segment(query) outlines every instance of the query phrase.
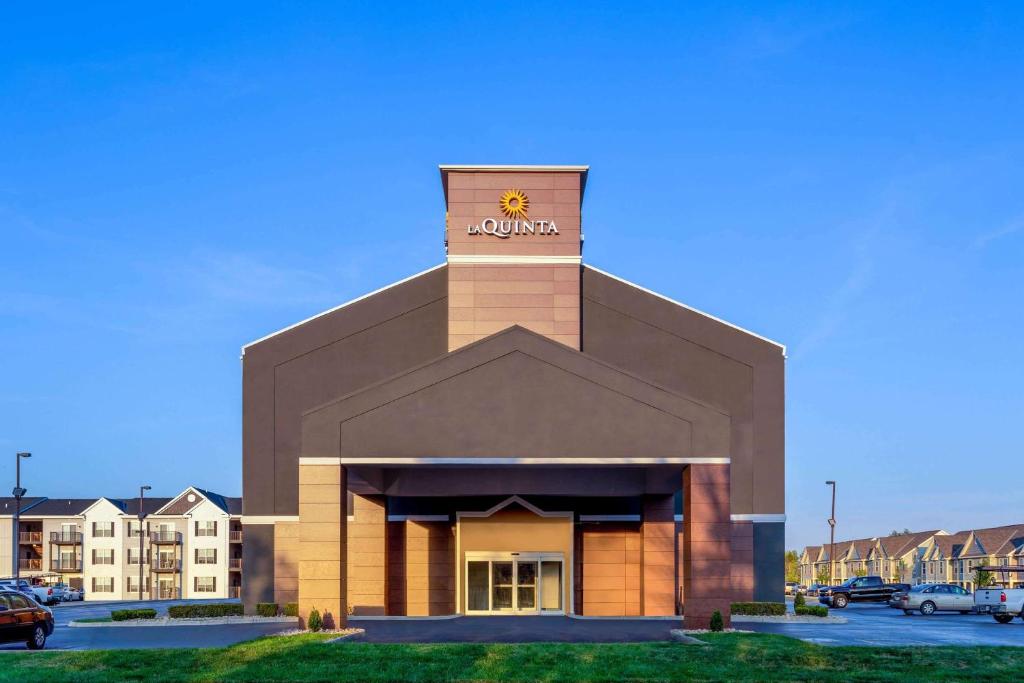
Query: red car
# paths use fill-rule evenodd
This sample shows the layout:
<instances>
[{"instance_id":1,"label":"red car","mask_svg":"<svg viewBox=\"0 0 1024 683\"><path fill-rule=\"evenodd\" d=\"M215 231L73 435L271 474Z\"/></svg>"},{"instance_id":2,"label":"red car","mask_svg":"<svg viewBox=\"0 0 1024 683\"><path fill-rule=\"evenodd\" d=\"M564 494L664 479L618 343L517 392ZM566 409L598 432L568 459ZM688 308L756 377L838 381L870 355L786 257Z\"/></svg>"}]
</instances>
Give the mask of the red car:
<instances>
[{"instance_id":1,"label":"red car","mask_svg":"<svg viewBox=\"0 0 1024 683\"><path fill-rule=\"evenodd\" d=\"M0 592L0 643L17 642L26 642L28 649L44 649L48 637L53 633L54 627L52 613L29 597L19 592L5 590Z\"/></svg>"}]
</instances>

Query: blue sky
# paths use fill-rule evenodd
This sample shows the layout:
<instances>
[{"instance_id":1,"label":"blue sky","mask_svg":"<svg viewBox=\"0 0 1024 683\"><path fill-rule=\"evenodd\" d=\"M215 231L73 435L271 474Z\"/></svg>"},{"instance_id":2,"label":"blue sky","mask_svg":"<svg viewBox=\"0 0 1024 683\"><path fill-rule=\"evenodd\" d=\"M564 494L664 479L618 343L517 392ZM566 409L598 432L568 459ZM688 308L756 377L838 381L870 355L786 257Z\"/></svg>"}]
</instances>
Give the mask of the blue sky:
<instances>
[{"instance_id":1,"label":"blue sky","mask_svg":"<svg viewBox=\"0 0 1024 683\"><path fill-rule=\"evenodd\" d=\"M829 477L839 480L839 536L872 535L898 528L956 528L1023 521L1019 496L998 494L1000 480L1019 473L1022 460L1024 282L1024 12L1014 3L920 8L875 5L567 4L523 3L474 5L396 4L244 4L138 11L138 5L5 10L0 35L0 452L0 481L11 482L15 450L33 450L25 481L32 493L56 496L131 495L143 481L168 496L191 483L229 494L240 494L240 346L254 338L442 261L443 216L437 163L587 163L592 167L584 209L585 261L787 344L787 543L795 547L825 538Z\"/></svg>"}]
</instances>

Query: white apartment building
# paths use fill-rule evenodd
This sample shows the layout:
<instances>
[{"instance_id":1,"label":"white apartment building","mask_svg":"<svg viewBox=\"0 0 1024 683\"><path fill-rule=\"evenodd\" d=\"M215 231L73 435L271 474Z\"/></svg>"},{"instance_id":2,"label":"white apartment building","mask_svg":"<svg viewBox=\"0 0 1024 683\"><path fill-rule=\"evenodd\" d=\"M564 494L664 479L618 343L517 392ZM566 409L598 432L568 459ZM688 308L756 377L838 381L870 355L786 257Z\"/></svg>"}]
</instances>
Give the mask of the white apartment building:
<instances>
[{"instance_id":1,"label":"white apartment building","mask_svg":"<svg viewBox=\"0 0 1024 683\"><path fill-rule=\"evenodd\" d=\"M24 499L17 531L13 527L13 499L0 499L0 577L13 576L15 560L18 564L20 576L38 583L63 583L85 589L86 600L172 599L207 598L238 598L241 590L242 551L241 501L191 486L174 498L145 498L141 501L143 521L139 522L140 500L107 498L89 499Z\"/></svg>"}]
</instances>

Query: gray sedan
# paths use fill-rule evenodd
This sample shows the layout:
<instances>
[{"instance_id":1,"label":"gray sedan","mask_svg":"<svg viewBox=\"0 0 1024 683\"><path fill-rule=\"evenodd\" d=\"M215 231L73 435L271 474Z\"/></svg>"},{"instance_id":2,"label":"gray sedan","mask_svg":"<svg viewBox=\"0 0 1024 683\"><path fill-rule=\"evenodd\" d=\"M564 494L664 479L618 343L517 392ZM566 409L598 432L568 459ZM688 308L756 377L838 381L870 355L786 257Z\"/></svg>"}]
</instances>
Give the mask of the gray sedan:
<instances>
[{"instance_id":1,"label":"gray sedan","mask_svg":"<svg viewBox=\"0 0 1024 683\"><path fill-rule=\"evenodd\" d=\"M921 584L912 587L910 591L901 597L901 606L905 614L910 615L916 610L926 616L933 614L937 611L956 611L966 615L971 612L974 606L973 596L970 592L958 586L950 584Z\"/></svg>"}]
</instances>

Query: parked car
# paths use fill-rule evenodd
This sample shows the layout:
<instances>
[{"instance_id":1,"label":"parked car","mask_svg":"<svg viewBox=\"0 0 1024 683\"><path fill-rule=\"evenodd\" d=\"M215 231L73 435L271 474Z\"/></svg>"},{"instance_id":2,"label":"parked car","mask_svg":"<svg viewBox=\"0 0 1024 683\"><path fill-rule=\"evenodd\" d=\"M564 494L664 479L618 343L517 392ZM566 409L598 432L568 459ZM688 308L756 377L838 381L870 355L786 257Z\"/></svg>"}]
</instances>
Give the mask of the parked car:
<instances>
[{"instance_id":1,"label":"parked car","mask_svg":"<svg viewBox=\"0 0 1024 683\"><path fill-rule=\"evenodd\" d=\"M806 595L808 589L807 586L801 584L797 586L796 594L802 594Z\"/></svg>"},{"instance_id":2,"label":"parked car","mask_svg":"<svg viewBox=\"0 0 1024 683\"><path fill-rule=\"evenodd\" d=\"M979 588L974 595L974 604L976 612L991 614L998 623L1005 624L1010 623L1014 616L1020 616L1024 621L1024 588Z\"/></svg>"},{"instance_id":3,"label":"parked car","mask_svg":"<svg viewBox=\"0 0 1024 683\"><path fill-rule=\"evenodd\" d=\"M901 590L893 593L890 597L887 605L891 608L895 608L902 609L902 599L907 593L907 591Z\"/></svg>"},{"instance_id":4,"label":"parked car","mask_svg":"<svg viewBox=\"0 0 1024 683\"><path fill-rule=\"evenodd\" d=\"M824 584L816 583L812 583L807 587L806 592L807 597L818 597L820 590L828 587Z\"/></svg>"},{"instance_id":5,"label":"parked car","mask_svg":"<svg viewBox=\"0 0 1024 683\"><path fill-rule=\"evenodd\" d=\"M820 603L839 609L845 608L850 602L888 602L893 592L901 590L909 590L910 586L906 584L887 584L878 576L863 576L851 578L837 586L820 589L818 593Z\"/></svg>"},{"instance_id":6,"label":"parked car","mask_svg":"<svg viewBox=\"0 0 1024 683\"><path fill-rule=\"evenodd\" d=\"M797 592L798 584L797 582L789 582L785 582L785 587L784 591L786 595L793 595Z\"/></svg>"},{"instance_id":7,"label":"parked car","mask_svg":"<svg viewBox=\"0 0 1024 683\"><path fill-rule=\"evenodd\" d=\"M971 593L957 585L947 584L920 584L913 587L901 597L901 606L905 614L910 615L916 610L926 617L938 611L956 611L966 615L974 609L974 599Z\"/></svg>"},{"instance_id":8,"label":"parked car","mask_svg":"<svg viewBox=\"0 0 1024 683\"><path fill-rule=\"evenodd\" d=\"M84 600L84 589L78 588L68 587L65 591L63 599L65 601L80 601Z\"/></svg>"},{"instance_id":9,"label":"parked car","mask_svg":"<svg viewBox=\"0 0 1024 683\"><path fill-rule=\"evenodd\" d=\"M53 632L54 624L52 613L24 594L13 590L0 590L0 642L26 642L29 649L43 649L47 639Z\"/></svg>"},{"instance_id":10,"label":"parked car","mask_svg":"<svg viewBox=\"0 0 1024 683\"><path fill-rule=\"evenodd\" d=\"M35 585L31 586L31 592L37 603L49 606L55 605L63 600L64 588L61 584L51 586L41 585Z\"/></svg>"}]
</instances>

